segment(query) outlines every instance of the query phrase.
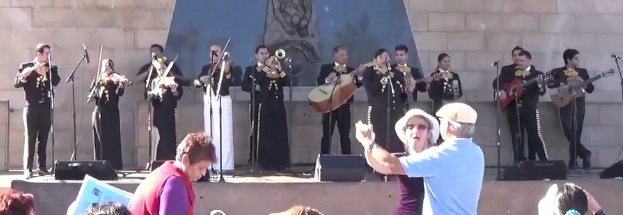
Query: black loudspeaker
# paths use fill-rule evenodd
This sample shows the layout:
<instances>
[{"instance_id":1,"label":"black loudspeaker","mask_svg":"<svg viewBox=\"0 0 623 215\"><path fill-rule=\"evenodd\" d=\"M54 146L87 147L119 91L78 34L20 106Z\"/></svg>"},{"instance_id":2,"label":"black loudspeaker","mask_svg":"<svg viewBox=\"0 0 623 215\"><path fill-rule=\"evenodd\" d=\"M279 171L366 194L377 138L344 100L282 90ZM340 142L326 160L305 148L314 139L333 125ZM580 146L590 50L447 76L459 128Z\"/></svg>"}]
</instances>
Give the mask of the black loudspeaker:
<instances>
[{"instance_id":1,"label":"black loudspeaker","mask_svg":"<svg viewBox=\"0 0 623 215\"><path fill-rule=\"evenodd\" d=\"M603 179L611 179L619 177L623 177L623 160L620 161L603 170L600 174L600 178Z\"/></svg>"},{"instance_id":2,"label":"black loudspeaker","mask_svg":"<svg viewBox=\"0 0 623 215\"><path fill-rule=\"evenodd\" d=\"M555 161L524 161L517 163L513 166L505 168L500 180L505 181L515 181L538 180L543 180L547 179L552 180L567 180L567 168L565 162L561 160L557 160Z\"/></svg>"},{"instance_id":3,"label":"black loudspeaker","mask_svg":"<svg viewBox=\"0 0 623 215\"><path fill-rule=\"evenodd\" d=\"M55 173L54 171L55 180L83 180L87 174L96 179L101 180L118 180L118 176L111 164L104 160L86 161L60 161L56 160L55 163Z\"/></svg>"},{"instance_id":4,"label":"black loudspeaker","mask_svg":"<svg viewBox=\"0 0 623 215\"><path fill-rule=\"evenodd\" d=\"M365 172L364 168L366 164L365 159L362 155L318 155L316 162L314 177L316 181L325 182L359 182L363 180Z\"/></svg>"}]
</instances>

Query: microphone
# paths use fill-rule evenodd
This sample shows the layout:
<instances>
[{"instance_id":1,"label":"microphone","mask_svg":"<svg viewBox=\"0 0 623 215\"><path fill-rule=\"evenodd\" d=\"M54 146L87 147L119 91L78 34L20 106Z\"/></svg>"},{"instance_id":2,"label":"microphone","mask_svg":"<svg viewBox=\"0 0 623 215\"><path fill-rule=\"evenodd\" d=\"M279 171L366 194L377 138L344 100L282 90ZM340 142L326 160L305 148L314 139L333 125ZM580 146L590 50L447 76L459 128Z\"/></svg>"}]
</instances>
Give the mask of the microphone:
<instances>
[{"instance_id":1,"label":"microphone","mask_svg":"<svg viewBox=\"0 0 623 215\"><path fill-rule=\"evenodd\" d=\"M500 62L500 60L494 62L493 61L492 66L498 66Z\"/></svg>"},{"instance_id":2,"label":"microphone","mask_svg":"<svg viewBox=\"0 0 623 215\"><path fill-rule=\"evenodd\" d=\"M84 55L86 59L86 63L90 63L90 60L89 55L87 50L87 46L86 48L85 44L83 44Z\"/></svg>"},{"instance_id":3,"label":"microphone","mask_svg":"<svg viewBox=\"0 0 623 215\"><path fill-rule=\"evenodd\" d=\"M621 59L621 57L614 54L613 54L610 56L616 59Z\"/></svg>"},{"instance_id":4,"label":"microphone","mask_svg":"<svg viewBox=\"0 0 623 215\"><path fill-rule=\"evenodd\" d=\"M215 50L211 50L212 57L213 56L217 56L217 55Z\"/></svg>"},{"instance_id":5,"label":"microphone","mask_svg":"<svg viewBox=\"0 0 623 215\"><path fill-rule=\"evenodd\" d=\"M251 65L254 65L254 58L250 58L250 61Z\"/></svg>"}]
</instances>

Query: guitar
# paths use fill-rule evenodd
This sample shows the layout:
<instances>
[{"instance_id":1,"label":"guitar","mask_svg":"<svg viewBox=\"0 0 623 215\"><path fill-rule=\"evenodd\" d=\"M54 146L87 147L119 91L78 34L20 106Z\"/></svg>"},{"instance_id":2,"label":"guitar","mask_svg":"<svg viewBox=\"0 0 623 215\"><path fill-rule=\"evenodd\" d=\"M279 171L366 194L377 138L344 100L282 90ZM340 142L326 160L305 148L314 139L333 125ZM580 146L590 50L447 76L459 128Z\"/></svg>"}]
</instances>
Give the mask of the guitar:
<instances>
[{"instance_id":1,"label":"guitar","mask_svg":"<svg viewBox=\"0 0 623 215\"><path fill-rule=\"evenodd\" d=\"M538 78L549 77L551 77L551 71L541 75L537 76L537 77L524 82L523 80L518 78L514 78L512 82L506 83L502 83L502 87L505 94L506 94L506 98L500 101L500 108L505 109L511 103L517 99L521 98L524 92L524 87L525 87L536 82ZM546 84L546 80L542 80L545 82Z\"/></svg>"},{"instance_id":2,"label":"guitar","mask_svg":"<svg viewBox=\"0 0 623 215\"><path fill-rule=\"evenodd\" d=\"M346 102L347 102L349 98L353 96L357 89L354 75L355 76L357 73L357 69L346 74L341 74L336 77L336 82L332 82L328 84L321 85L314 88L308 93L308 99L313 109L321 113L326 113L336 109ZM370 62L363 65L367 67L374 65L374 62Z\"/></svg>"},{"instance_id":3,"label":"guitar","mask_svg":"<svg viewBox=\"0 0 623 215\"><path fill-rule=\"evenodd\" d=\"M580 80L573 78L568 80L566 85L559 87L557 93L550 96L553 104L558 107L563 107L569 104L574 97L574 96L571 90L576 90L575 98L579 98L584 96L585 94L584 90L577 90L583 88L587 85L595 81L608 76L614 74L614 69L609 69L597 75L592 77L587 80Z\"/></svg>"}]
</instances>

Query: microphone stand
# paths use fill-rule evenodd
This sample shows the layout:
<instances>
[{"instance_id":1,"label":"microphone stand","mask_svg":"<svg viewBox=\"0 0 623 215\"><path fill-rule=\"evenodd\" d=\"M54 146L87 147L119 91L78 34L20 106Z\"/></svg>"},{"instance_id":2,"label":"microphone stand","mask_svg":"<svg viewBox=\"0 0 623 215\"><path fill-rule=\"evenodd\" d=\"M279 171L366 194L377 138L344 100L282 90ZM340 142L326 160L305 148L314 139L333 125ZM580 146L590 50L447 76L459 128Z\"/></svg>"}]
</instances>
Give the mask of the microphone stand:
<instances>
[{"instance_id":1,"label":"microphone stand","mask_svg":"<svg viewBox=\"0 0 623 215\"><path fill-rule=\"evenodd\" d=\"M339 83L338 83L340 80L340 76L338 75L337 74L334 82L333 85L329 98L329 113L328 117L329 137L328 139L329 143L329 148L331 148L332 144L332 137L334 130L332 121L333 115L333 97L335 90Z\"/></svg>"},{"instance_id":2,"label":"microphone stand","mask_svg":"<svg viewBox=\"0 0 623 215\"><path fill-rule=\"evenodd\" d=\"M494 93L494 97L496 101L496 113L497 111L496 120L496 137L497 159L497 180L501 180L501 139L500 118L501 113L500 102L501 102L498 93L499 92L501 88L500 73L500 68L499 63L495 63L496 71L496 85L497 87Z\"/></svg>"},{"instance_id":3,"label":"microphone stand","mask_svg":"<svg viewBox=\"0 0 623 215\"><path fill-rule=\"evenodd\" d=\"M621 92L622 102L623 100L623 75L620 68L618 60L620 59L616 56L615 57L615 61L621 81Z\"/></svg>"},{"instance_id":4,"label":"microphone stand","mask_svg":"<svg viewBox=\"0 0 623 215\"><path fill-rule=\"evenodd\" d=\"M147 121L148 143L148 150L149 152L148 157L148 161L146 169L149 170L153 169L154 155L153 157L154 151L153 153L154 149L153 144L154 144L152 131L153 129L152 115L152 111L153 107L152 108L151 100L148 94L151 88L151 77L153 76L153 72L154 68L153 63L151 63L155 57L155 55L151 56L149 71L146 81L145 89L146 95L146 100L148 101L147 110Z\"/></svg>"},{"instance_id":5,"label":"microphone stand","mask_svg":"<svg viewBox=\"0 0 623 215\"><path fill-rule=\"evenodd\" d=\"M388 84L391 91L387 93L387 97L386 124L386 132L385 149L389 151L389 144L391 131L390 127L391 121L391 112L392 106L391 97L395 97L395 94L393 86L393 81L390 75L391 69L390 65L391 64L387 63L387 73L385 74L388 80L386 84ZM383 181L388 182L388 176L384 175Z\"/></svg>"},{"instance_id":6,"label":"microphone stand","mask_svg":"<svg viewBox=\"0 0 623 215\"><path fill-rule=\"evenodd\" d=\"M55 140L54 121L54 115L55 95L53 83L53 77L54 77L52 73L53 71L52 69L51 52L48 56L49 76L48 80L49 84L50 108L50 123L51 145L51 153L52 161L55 162ZM55 165L52 165L50 173L55 174Z\"/></svg>"},{"instance_id":7,"label":"microphone stand","mask_svg":"<svg viewBox=\"0 0 623 215\"><path fill-rule=\"evenodd\" d=\"M73 161L77 160L77 134L76 115L75 94L75 73L86 57L86 53L84 53L76 66L69 76L67 78L65 82L71 84L72 98L72 106L73 114L72 112L73 126L73 151L70 160ZM89 61L86 62L89 63Z\"/></svg>"},{"instance_id":8,"label":"microphone stand","mask_svg":"<svg viewBox=\"0 0 623 215\"><path fill-rule=\"evenodd\" d=\"M222 134L223 136L222 117L222 104L220 92L223 80L225 63L224 58L229 57L225 50L227 50L229 44L231 40L231 37L229 37L222 51L221 56L218 61L214 66L221 64L220 74L219 79L218 85L215 94L219 103L219 159L220 157L219 166L219 177L217 182L220 183L226 182L223 176L223 172L222 168L223 162L223 139ZM212 113L212 102L211 97L210 100L210 113ZM213 127L212 125L210 131L212 134ZM217 71L215 67L213 71ZM213 95L210 92L210 97ZM211 88L214 85L210 85ZM212 117L212 114L209 115ZM214 74L209 74L212 75ZM212 118L211 121L212 123Z\"/></svg>"},{"instance_id":9,"label":"microphone stand","mask_svg":"<svg viewBox=\"0 0 623 215\"><path fill-rule=\"evenodd\" d=\"M292 133L291 129L292 125L292 113L293 105L292 101L293 95L292 77L293 75L291 63L291 59L290 58L286 58L286 62L288 67L288 83L289 89L288 120L288 150L289 156L288 154L289 169L292 174L295 174L292 165Z\"/></svg>"},{"instance_id":10,"label":"microphone stand","mask_svg":"<svg viewBox=\"0 0 623 215\"><path fill-rule=\"evenodd\" d=\"M618 64L619 57L615 55L612 56L615 58L615 61L621 81L621 91L622 103L623 101L623 75L620 68L619 63ZM617 156L617 160L620 156L622 152L623 154L623 148L622 146Z\"/></svg>"},{"instance_id":11,"label":"microphone stand","mask_svg":"<svg viewBox=\"0 0 623 215\"><path fill-rule=\"evenodd\" d=\"M577 160L577 153L578 155L577 148L577 140L576 142L577 134L576 135L577 127L577 100L576 102L577 91L578 90L573 87L569 87L570 92L571 90L572 98L572 109L573 107L572 114L572 124L571 128L572 132L572 137L571 144L573 144L574 150L573 156L574 166L577 168L573 170L570 170L570 174L572 172L576 174L585 174L585 172L579 168L578 169Z\"/></svg>"},{"instance_id":12,"label":"microphone stand","mask_svg":"<svg viewBox=\"0 0 623 215\"><path fill-rule=\"evenodd\" d=\"M250 114L251 118L251 138L250 142L251 146L251 167L250 172L255 174L257 166L257 137L258 133L257 124L257 114L256 107L257 109L256 102L257 102L256 95L256 91L255 89L257 85L255 77L255 64L253 59L251 59L251 64L250 68L251 72L250 76L251 80L251 108Z\"/></svg>"}]
</instances>

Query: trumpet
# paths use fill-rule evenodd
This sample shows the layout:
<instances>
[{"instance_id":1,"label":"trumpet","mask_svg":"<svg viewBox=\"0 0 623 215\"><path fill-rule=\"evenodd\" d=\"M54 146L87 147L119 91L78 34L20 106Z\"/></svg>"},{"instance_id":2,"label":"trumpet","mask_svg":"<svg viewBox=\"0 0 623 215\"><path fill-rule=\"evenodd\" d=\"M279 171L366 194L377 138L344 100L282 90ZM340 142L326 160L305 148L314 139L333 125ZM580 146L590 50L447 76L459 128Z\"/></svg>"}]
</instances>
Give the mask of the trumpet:
<instances>
[{"instance_id":1,"label":"trumpet","mask_svg":"<svg viewBox=\"0 0 623 215\"><path fill-rule=\"evenodd\" d=\"M286 53L284 49L279 49L275 51L275 57L280 60L281 59L285 58L286 57Z\"/></svg>"}]
</instances>

